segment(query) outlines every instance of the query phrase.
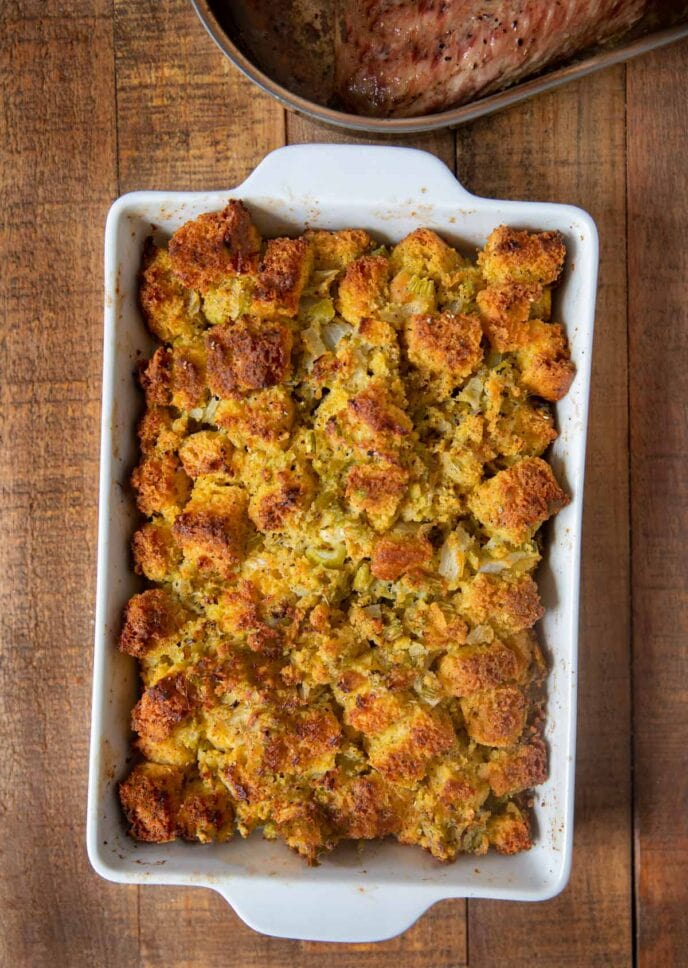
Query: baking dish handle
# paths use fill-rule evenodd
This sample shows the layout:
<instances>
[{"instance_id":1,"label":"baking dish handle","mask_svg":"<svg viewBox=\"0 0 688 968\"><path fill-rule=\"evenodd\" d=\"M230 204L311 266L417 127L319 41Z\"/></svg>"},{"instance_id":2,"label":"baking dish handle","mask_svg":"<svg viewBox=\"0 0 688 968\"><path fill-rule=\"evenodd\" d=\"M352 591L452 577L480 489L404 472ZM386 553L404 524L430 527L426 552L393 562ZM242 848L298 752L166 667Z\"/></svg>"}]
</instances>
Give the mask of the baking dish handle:
<instances>
[{"instance_id":1,"label":"baking dish handle","mask_svg":"<svg viewBox=\"0 0 688 968\"><path fill-rule=\"evenodd\" d=\"M322 884L315 893L312 882L301 883L293 880L285 890L285 884L274 884L260 877L257 881L242 881L241 885L213 886L248 926L259 932L270 936L300 940L328 942L366 943L389 939L408 929L440 897L430 895L411 885L389 885L385 888L329 882Z\"/></svg>"},{"instance_id":2,"label":"baking dish handle","mask_svg":"<svg viewBox=\"0 0 688 968\"><path fill-rule=\"evenodd\" d=\"M376 208L413 201L417 206L439 204L471 205L475 198L457 180L448 167L434 155L418 149L397 147L325 144L307 144L282 147L269 153L236 191L238 197L273 197L298 199L302 206L304 199L312 204L339 207L350 204L351 198Z\"/></svg>"}]
</instances>

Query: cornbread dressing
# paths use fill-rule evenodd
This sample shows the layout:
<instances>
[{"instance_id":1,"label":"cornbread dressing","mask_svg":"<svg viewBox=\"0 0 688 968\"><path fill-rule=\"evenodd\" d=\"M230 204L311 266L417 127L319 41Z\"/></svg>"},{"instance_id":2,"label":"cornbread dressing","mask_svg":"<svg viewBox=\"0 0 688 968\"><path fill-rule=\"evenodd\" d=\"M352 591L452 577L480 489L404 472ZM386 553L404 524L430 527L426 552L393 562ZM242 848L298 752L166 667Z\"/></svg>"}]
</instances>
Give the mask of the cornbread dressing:
<instances>
[{"instance_id":1,"label":"cornbread dressing","mask_svg":"<svg viewBox=\"0 0 688 968\"><path fill-rule=\"evenodd\" d=\"M496 228L473 263L427 228L417 229L390 250L359 229L262 240L244 204L233 199L222 212L205 214L179 228L165 248L147 241L141 269L140 304L149 329L162 342L139 372L147 406L138 428L141 459L131 478L143 520L132 542L135 568L148 585L127 604L119 646L139 661L143 690L131 718L140 760L119 788L132 835L142 841L220 841L261 828L266 838L280 838L311 863L342 840L387 837L422 846L441 861L494 848L508 855L531 847L529 790L547 778L547 755L542 737L544 661L532 627L544 613L532 574L540 559L538 528L569 501L543 454L556 436L550 404L566 394L574 375L564 328L550 321L551 289L561 276L566 250L560 233Z\"/></svg>"}]
</instances>

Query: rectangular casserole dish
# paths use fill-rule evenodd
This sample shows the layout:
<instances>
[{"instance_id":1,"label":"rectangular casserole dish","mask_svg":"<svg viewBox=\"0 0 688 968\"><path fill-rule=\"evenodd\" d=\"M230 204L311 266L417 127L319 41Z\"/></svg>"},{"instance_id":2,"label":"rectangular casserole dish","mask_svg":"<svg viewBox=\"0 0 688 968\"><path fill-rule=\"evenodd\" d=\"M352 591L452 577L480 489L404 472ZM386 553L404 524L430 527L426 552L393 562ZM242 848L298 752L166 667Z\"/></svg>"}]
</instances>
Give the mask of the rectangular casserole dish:
<instances>
[{"instance_id":1,"label":"rectangular casserole dish","mask_svg":"<svg viewBox=\"0 0 688 968\"><path fill-rule=\"evenodd\" d=\"M572 852L579 574L584 463L598 251L597 233L590 215L572 206L479 199L465 191L446 167L432 155L406 148L309 145L283 148L269 154L243 184L229 191L183 193L143 192L124 195L112 206L106 226L105 313L98 567L93 704L87 828L88 857L99 875L119 883L205 886L220 892L248 925L269 935L310 940L360 942L381 940L401 932L436 901L453 896L542 901L560 892L568 880ZM385 842L339 848L313 869L279 843L263 841L259 835L221 845L140 844L128 837L116 790L131 761L129 717L137 696L136 662L116 649L123 606L139 584L131 569L129 542L138 517L127 481L138 456L134 427L142 405L132 372L152 345L137 307L137 277L143 242L153 226L165 235L202 212L221 209L229 196L244 199L263 234L301 233L307 225L325 228L364 227L384 241L396 241L418 225L433 227L467 253L484 242L491 229L500 224L529 229L557 229L564 233L568 254L563 283L556 293L555 317L565 323L578 372L570 393L556 407L559 434L550 461L573 501L550 525L545 558L537 574L546 615L539 628L549 663L546 739L550 749L550 776L535 797L535 847L517 856L460 857L454 865L442 866L420 850Z\"/></svg>"}]
</instances>

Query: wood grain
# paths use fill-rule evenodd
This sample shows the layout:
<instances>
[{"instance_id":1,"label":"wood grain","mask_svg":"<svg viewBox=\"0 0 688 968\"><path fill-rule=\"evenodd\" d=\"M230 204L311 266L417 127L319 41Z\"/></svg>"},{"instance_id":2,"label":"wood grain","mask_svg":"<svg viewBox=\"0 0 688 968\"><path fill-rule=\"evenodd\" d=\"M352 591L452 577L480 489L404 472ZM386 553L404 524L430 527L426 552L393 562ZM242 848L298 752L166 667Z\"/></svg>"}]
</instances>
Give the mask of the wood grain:
<instances>
[{"instance_id":1,"label":"wood grain","mask_svg":"<svg viewBox=\"0 0 688 968\"><path fill-rule=\"evenodd\" d=\"M354 135L338 129L322 125L299 115L287 112L286 121L286 139L289 144L326 142L330 143L391 145L400 144L407 147L412 147L431 152L439 157L451 170L455 172L456 158L455 151L456 143L455 132L447 130L432 132L423 135L394 137L364 133Z\"/></svg>"},{"instance_id":2,"label":"wood grain","mask_svg":"<svg viewBox=\"0 0 688 968\"><path fill-rule=\"evenodd\" d=\"M209 38L187 0L114 0L117 77L118 153L120 190L156 188L187 190L229 188L243 180L265 153L284 144L284 112L275 101L259 92L227 61Z\"/></svg>"},{"instance_id":3,"label":"wood grain","mask_svg":"<svg viewBox=\"0 0 688 968\"><path fill-rule=\"evenodd\" d=\"M637 950L639 968L685 964L688 941L688 777L685 752L688 745L688 463L688 326L686 226L688 222L688 174L684 165L688 110L685 88L688 43L628 65L628 235L631 451L634 705L635 765L634 775Z\"/></svg>"},{"instance_id":4,"label":"wood grain","mask_svg":"<svg viewBox=\"0 0 688 968\"><path fill-rule=\"evenodd\" d=\"M136 957L136 891L118 889L96 878L88 865L84 840L93 619L102 299L101 277L102 231L106 209L116 193L115 158L114 66L110 4L64 3L59 17L42 17L43 4L4 4L0 32L0 374L0 734L3 740L0 767L0 815L2 822L0 897L0 965L25 967L130 964Z\"/></svg>"},{"instance_id":5,"label":"wood grain","mask_svg":"<svg viewBox=\"0 0 688 968\"><path fill-rule=\"evenodd\" d=\"M466 965L464 918L457 916L457 902L443 902L400 937L382 943L353 945L290 941L261 936L247 928L230 910L224 900L210 891L163 889L142 891L142 918L166 916L165 925L174 925L173 930L161 930L161 921L142 931L140 959L141 968L197 968L201 965L205 968L304 968L350 968L353 963L362 968L389 968L403 964L404 968L461 968ZM147 895L163 895L155 901L159 906L152 910Z\"/></svg>"},{"instance_id":6,"label":"wood grain","mask_svg":"<svg viewBox=\"0 0 688 968\"><path fill-rule=\"evenodd\" d=\"M623 66L536 99L458 132L458 172L469 189L488 196L570 202L584 207L595 217L602 238L584 514L575 851L571 885L558 899L537 905L509 905L493 902L469 902L469 965L481 968L500 965L629 965L632 957L631 896L629 581L627 449L628 428L627 407L625 233L625 187L624 70Z\"/></svg>"},{"instance_id":7,"label":"wood grain","mask_svg":"<svg viewBox=\"0 0 688 968\"><path fill-rule=\"evenodd\" d=\"M401 937L379 945L341 946L282 941L255 935L211 891L128 887L104 883L88 868L84 840L94 590L102 284L102 228L108 204L119 192L139 188L209 188L236 185L269 150L287 141L352 141L389 143L389 139L353 138L290 115L244 80L212 45L185 0L6 0L0 6L0 731L3 755L0 761L0 965L21 968L217 966L332 968L428 968L620 965L632 964L631 767L634 775L636 961L640 968L673 968L685 962L688 842L685 748L688 741L686 534L688 528L686 318L688 187L685 165L687 43L682 44L461 129L402 141L438 153L476 193L574 202L592 211L601 230L602 254L586 493L576 846L572 882L561 898L535 907L471 901L440 904ZM629 567L629 463L633 562ZM631 671L633 675L634 741L631 748Z\"/></svg>"}]
</instances>

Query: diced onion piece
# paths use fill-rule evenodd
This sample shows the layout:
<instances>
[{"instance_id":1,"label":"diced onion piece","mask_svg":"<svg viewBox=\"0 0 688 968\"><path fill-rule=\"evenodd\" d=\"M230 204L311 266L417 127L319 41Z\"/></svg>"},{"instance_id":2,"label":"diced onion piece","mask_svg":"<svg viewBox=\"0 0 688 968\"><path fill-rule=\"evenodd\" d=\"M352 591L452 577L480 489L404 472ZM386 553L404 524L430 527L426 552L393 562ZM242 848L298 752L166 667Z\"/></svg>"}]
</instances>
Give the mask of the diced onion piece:
<instances>
[{"instance_id":1,"label":"diced onion piece","mask_svg":"<svg viewBox=\"0 0 688 968\"><path fill-rule=\"evenodd\" d=\"M199 312L201 308L201 300L198 292L192 290L188 292L186 299L187 307L187 312L192 316L196 316Z\"/></svg>"},{"instance_id":2,"label":"diced onion piece","mask_svg":"<svg viewBox=\"0 0 688 968\"><path fill-rule=\"evenodd\" d=\"M490 644L494 639L494 631L490 625L478 625L470 631L466 639L466 644L471 645Z\"/></svg>"},{"instance_id":3,"label":"diced onion piece","mask_svg":"<svg viewBox=\"0 0 688 968\"><path fill-rule=\"evenodd\" d=\"M442 546L440 553L438 571L441 576L451 583L457 582L462 577L464 562L464 554L458 546L458 543L454 535L449 535Z\"/></svg>"},{"instance_id":4,"label":"diced onion piece","mask_svg":"<svg viewBox=\"0 0 688 968\"><path fill-rule=\"evenodd\" d=\"M462 551L466 551L474 544L474 540L463 527L462 525L458 525L453 533L454 533L459 547Z\"/></svg>"},{"instance_id":5,"label":"diced onion piece","mask_svg":"<svg viewBox=\"0 0 688 968\"><path fill-rule=\"evenodd\" d=\"M442 691L440 686L434 676L428 674L421 680L414 681L414 689L420 698L429 705L435 707L442 699Z\"/></svg>"},{"instance_id":6,"label":"diced onion piece","mask_svg":"<svg viewBox=\"0 0 688 968\"><path fill-rule=\"evenodd\" d=\"M468 404L475 413L480 409L482 396L484 388L483 381L477 376L470 379L461 392L458 397L459 401Z\"/></svg>"},{"instance_id":7,"label":"diced onion piece","mask_svg":"<svg viewBox=\"0 0 688 968\"><path fill-rule=\"evenodd\" d=\"M509 562L504 559L501 560L489 561L481 565L478 570L480 573L489 574L499 574L504 571L509 569Z\"/></svg>"},{"instance_id":8,"label":"diced onion piece","mask_svg":"<svg viewBox=\"0 0 688 968\"><path fill-rule=\"evenodd\" d=\"M382 618L382 612L381 608L379 604L371 604L373 605L366 606L362 608L363 613L368 617L374 619L378 619Z\"/></svg>"},{"instance_id":9,"label":"diced onion piece","mask_svg":"<svg viewBox=\"0 0 688 968\"><path fill-rule=\"evenodd\" d=\"M314 358L324 355L327 351L327 348L321 337L321 330L319 325L314 324L303 331L301 335L304 346L309 354Z\"/></svg>"},{"instance_id":10,"label":"diced onion piece","mask_svg":"<svg viewBox=\"0 0 688 968\"><path fill-rule=\"evenodd\" d=\"M203 423L214 423L217 409L220 405L220 397L211 397L207 404L205 409L203 412Z\"/></svg>"},{"instance_id":11,"label":"diced onion piece","mask_svg":"<svg viewBox=\"0 0 688 968\"><path fill-rule=\"evenodd\" d=\"M342 338L351 334L352 330L348 324L337 321L329 323L322 328L322 338L327 349L333 350Z\"/></svg>"}]
</instances>

